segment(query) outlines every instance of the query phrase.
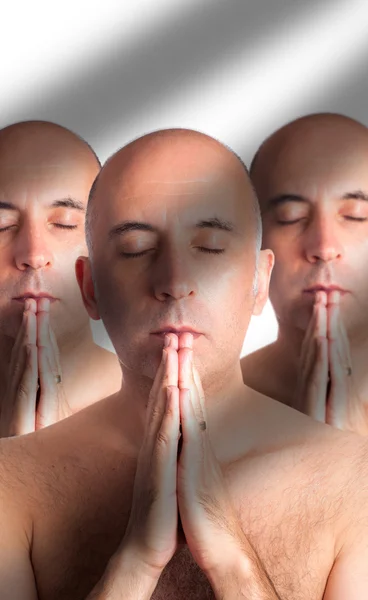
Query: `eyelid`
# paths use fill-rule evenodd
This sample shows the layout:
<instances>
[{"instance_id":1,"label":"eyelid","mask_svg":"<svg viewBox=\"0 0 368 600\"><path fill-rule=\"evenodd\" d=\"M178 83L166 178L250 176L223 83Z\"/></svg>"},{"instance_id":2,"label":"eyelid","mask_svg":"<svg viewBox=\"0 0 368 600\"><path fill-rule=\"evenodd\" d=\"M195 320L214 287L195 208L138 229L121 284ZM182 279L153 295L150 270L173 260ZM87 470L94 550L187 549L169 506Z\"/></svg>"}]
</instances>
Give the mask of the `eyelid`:
<instances>
[{"instance_id":1,"label":"eyelid","mask_svg":"<svg viewBox=\"0 0 368 600\"><path fill-rule=\"evenodd\" d=\"M76 224L71 225L59 223L51 223L56 227L62 229L71 229L69 230L75 229L79 226Z\"/></svg>"},{"instance_id":2,"label":"eyelid","mask_svg":"<svg viewBox=\"0 0 368 600\"><path fill-rule=\"evenodd\" d=\"M0 233L3 232L4 232L11 229L12 228L16 226L15 224L11 224L13 225L9 225L4 227L0 227Z\"/></svg>"}]
</instances>

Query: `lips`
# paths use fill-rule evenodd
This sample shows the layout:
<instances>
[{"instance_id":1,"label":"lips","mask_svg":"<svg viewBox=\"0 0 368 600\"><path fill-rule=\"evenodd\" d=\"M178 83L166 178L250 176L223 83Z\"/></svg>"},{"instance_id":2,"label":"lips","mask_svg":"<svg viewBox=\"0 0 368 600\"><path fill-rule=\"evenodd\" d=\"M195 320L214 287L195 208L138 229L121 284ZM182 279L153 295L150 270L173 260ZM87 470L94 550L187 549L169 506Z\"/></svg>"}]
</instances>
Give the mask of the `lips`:
<instances>
[{"instance_id":1,"label":"lips","mask_svg":"<svg viewBox=\"0 0 368 600\"><path fill-rule=\"evenodd\" d=\"M50 293L44 292L25 292L16 297L12 299L19 302L24 302L25 300L30 298L32 299L39 300L43 298L49 299L51 303L57 299L49 294Z\"/></svg>"},{"instance_id":2,"label":"lips","mask_svg":"<svg viewBox=\"0 0 368 600\"><path fill-rule=\"evenodd\" d=\"M337 291L341 293L342 295L348 292L349 291L337 285L333 284L325 285L321 284L317 284L303 290L304 293L315 294L320 291L322 291L326 293L327 294Z\"/></svg>"},{"instance_id":3,"label":"lips","mask_svg":"<svg viewBox=\"0 0 368 600\"><path fill-rule=\"evenodd\" d=\"M164 336L170 333L173 333L179 336L185 333L190 333L193 337L195 339L202 335L201 333L195 330L188 326L175 327L169 326L165 326L156 331L152 332L152 334L161 338L164 338Z\"/></svg>"}]
</instances>

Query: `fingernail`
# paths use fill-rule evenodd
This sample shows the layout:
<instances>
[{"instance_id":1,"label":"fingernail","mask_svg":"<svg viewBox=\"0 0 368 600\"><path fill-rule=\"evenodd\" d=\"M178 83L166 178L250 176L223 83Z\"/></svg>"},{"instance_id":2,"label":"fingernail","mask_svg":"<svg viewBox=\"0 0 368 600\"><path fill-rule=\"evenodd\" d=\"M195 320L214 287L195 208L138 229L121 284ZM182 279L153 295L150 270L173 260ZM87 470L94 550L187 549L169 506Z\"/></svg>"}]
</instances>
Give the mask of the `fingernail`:
<instances>
[{"instance_id":1,"label":"fingernail","mask_svg":"<svg viewBox=\"0 0 368 600\"><path fill-rule=\"evenodd\" d=\"M164 347L168 347L170 344L170 337L166 335L165 334L164 341Z\"/></svg>"}]
</instances>

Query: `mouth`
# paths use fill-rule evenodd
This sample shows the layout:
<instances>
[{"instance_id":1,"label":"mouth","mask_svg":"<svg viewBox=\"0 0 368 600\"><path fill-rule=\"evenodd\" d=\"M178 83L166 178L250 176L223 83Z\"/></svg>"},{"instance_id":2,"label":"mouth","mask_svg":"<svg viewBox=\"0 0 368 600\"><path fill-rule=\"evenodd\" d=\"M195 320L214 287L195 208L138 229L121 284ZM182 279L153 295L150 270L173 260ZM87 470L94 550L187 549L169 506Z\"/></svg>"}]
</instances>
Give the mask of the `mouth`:
<instances>
[{"instance_id":1,"label":"mouth","mask_svg":"<svg viewBox=\"0 0 368 600\"><path fill-rule=\"evenodd\" d=\"M13 300L18 302L23 303L28 299L32 299L39 300L43 298L47 298L50 302L51 303L56 301L57 299L49 294L45 292L45 293L41 292L37 293L29 292L27 292L17 297L14 297Z\"/></svg>"},{"instance_id":2,"label":"mouth","mask_svg":"<svg viewBox=\"0 0 368 600\"><path fill-rule=\"evenodd\" d=\"M326 294L330 294L337 291L342 295L345 295L349 291L337 285L332 284L330 285L317 284L315 285L310 287L303 290L303 293L309 294L313 295L320 291L322 291L326 293Z\"/></svg>"},{"instance_id":3,"label":"mouth","mask_svg":"<svg viewBox=\"0 0 368 600\"><path fill-rule=\"evenodd\" d=\"M150 334L152 335L163 339L167 334L172 333L176 334L178 336L182 335L185 333L189 333L194 337L192 338L196 339L203 334L189 327L184 326L182 327L174 327L168 326L153 332Z\"/></svg>"}]
</instances>

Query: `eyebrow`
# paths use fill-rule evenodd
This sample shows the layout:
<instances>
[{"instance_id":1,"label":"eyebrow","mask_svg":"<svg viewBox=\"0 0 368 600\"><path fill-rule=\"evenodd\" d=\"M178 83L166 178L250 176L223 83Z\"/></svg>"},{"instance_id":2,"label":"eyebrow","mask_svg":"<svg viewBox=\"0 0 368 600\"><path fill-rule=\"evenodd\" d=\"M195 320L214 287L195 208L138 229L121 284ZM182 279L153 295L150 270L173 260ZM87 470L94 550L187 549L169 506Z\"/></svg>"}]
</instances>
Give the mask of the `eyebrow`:
<instances>
[{"instance_id":1,"label":"eyebrow","mask_svg":"<svg viewBox=\"0 0 368 600\"><path fill-rule=\"evenodd\" d=\"M120 236L129 231L138 231L157 232L158 229L147 223L136 221L125 221L112 228L109 233L109 238L113 238L117 236ZM232 223L220 219L218 217L202 220L195 224L195 228L202 229L208 228L231 232L234 231L234 227Z\"/></svg>"},{"instance_id":2,"label":"eyebrow","mask_svg":"<svg viewBox=\"0 0 368 600\"><path fill-rule=\"evenodd\" d=\"M18 211L18 208L13 204L8 202L2 201L0 201L0 211L1 209L5 210Z\"/></svg>"},{"instance_id":3,"label":"eyebrow","mask_svg":"<svg viewBox=\"0 0 368 600\"><path fill-rule=\"evenodd\" d=\"M196 225L196 228L204 229L205 228L219 229L219 230L231 232L234 231L234 225L228 221L224 221L216 217L207 220L203 220L199 221Z\"/></svg>"},{"instance_id":4,"label":"eyebrow","mask_svg":"<svg viewBox=\"0 0 368 600\"><path fill-rule=\"evenodd\" d=\"M50 208L56 208L61 207L74 209L80 211L85 211L85 207L82 202L81 202L69 197L70 198L66 198L53 201L49 207ZM6 210L17 211L20 209L10 202L0 201L0 209Z\"/></svg>"},{"instance_id":5,"label":"eyebrow","mask_svg":"<svg viewBox=\"0 0 368 600\"><path fill-rule=\"evenodd\" d=\"M67 197L67 198L56 200L51 204L51 207L61 207L74 209L80 211L85 211L86 209L82 202L79 201L70 197Z\"/></svg>"},{"instance_id":6,"label":"eyebrow","mask_svg":"<svg viewBox=\"0 0 368 600\"><path fill-rule=\"evenodd\" d=\"M347 193L341 198L345 200L353 199L358 200L362 200L368 202L368 194L362 191L362 190L358 190L353 192Z\"/></svg>"},{"instance_id":7,"label":"eyebrow","mask_svg":"<svg viewBox=\"0 0 368 600\"><path fill-rule=\"evenodd\" d=\"M147 223L135 221L126 221L116 226L111 229L109 233L109 237L112 238L123 235L125 233L131 231L138 231L136 230L142 231L155 232L156 230L155 228Z\"/></svg>"}]
</instances>

